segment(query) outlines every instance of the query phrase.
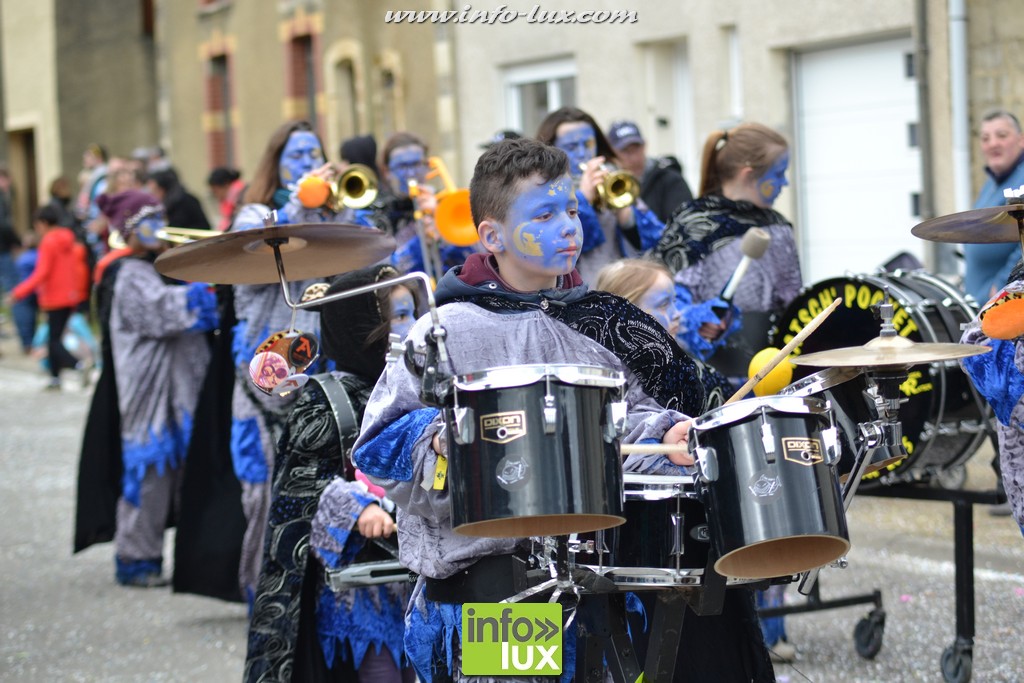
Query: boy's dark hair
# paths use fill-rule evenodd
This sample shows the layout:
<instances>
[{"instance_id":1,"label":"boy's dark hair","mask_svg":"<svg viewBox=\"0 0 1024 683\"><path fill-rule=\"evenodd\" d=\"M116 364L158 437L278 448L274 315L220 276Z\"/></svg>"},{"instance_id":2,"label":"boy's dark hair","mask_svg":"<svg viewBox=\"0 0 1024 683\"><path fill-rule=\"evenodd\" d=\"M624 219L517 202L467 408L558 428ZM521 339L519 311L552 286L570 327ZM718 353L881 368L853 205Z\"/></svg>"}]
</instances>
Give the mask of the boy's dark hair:
<instances>
[{"instance_id":1,"label":"boy's dark hair","mask_svg":"<svg viewBox=\"0 0 1024 683\"><path fill-rule=\"evenodd\" d=\"M33 215L33 221L39 221L51 226L59 225L61 221L61 216L55 207L48 205L44 205L36 210Z\"/></svg>"},{"instance_id":2,"label":"boy's dark hair","mask_svg":"<svg viewBox=\"0 0 1024 683\"><path fill-rule=\"evenodd\" d=\"M148 180L152 181L165 192L168 192L180 185L179 177L174 169L170 168L162 170L156 171L148 175Z\"/></svg>"},{"instance_id":3,"label":"boy's dark hair","mask_svg":"<svg viewBox=\"0 0 1024 683\"><path fill-rule=\"evenodd\" d=\"M477 161L470 185L470 203L473 222L478 226L485 219L501 221L505 220L508 210L520 191L519 182L538 174L545 182L569 174L569 159L562 150L530 138L502 140L488 148Z\"/></svg>"}]
</instances>

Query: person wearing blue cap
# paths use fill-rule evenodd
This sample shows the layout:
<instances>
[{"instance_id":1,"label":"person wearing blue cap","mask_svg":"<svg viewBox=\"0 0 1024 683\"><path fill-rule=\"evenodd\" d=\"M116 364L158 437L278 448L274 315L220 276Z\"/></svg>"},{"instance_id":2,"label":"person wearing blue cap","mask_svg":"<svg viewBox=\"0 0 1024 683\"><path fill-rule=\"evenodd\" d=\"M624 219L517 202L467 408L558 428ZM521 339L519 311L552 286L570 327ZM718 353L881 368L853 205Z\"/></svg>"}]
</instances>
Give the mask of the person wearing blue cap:
<instances>
[{"instance_id":1,"label":"person wearing blue cap","mask_svg":"<svg viewBox=\"0 0 1024 683\"><path fill-rule=\"evenodd\" d=\"M611 124L608 133L608 139L622 168L635 176L640 182L640 197L659 220L666 223L674 211L693 198L691 190L682 175L680 162L674 156L648 157L646 151L646 142L635 122L627 120L617 120Z\"/></svg>"}]
</instances>

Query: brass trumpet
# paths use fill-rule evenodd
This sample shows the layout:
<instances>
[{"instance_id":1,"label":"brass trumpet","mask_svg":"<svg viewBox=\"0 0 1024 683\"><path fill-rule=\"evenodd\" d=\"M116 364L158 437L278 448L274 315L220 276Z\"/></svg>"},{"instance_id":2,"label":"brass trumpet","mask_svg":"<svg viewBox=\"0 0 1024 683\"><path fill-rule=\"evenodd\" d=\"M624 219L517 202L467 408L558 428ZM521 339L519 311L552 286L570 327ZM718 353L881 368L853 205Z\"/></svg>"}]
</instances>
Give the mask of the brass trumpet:
<instances>
[{"instance_id":1,"label":"brass trumpet","mask_svg":"<svg viewBox=\"0 0 1024 683\"><path fill-rule=\"evenodd\" d=\"M633 205L639 197L640 189L638 180L628 171L617 169L613 170L602 164L601 169L607 170L608 174L600 185L596 187L598 196L594 206L595 210L604 207L615 210ZM586 164L581 163L580 168L586 171Z\"/></svg>"},{"instance_id":2,"label":"brass trumpet","mask_svg":"<svg viewBox=\"0 0 1024 683\"><path fill-rule=\"evenodd\" d=\"M362 164L352 164L335 180L327 181L315 176L308 177L301 182L299 190L299 201L307 208L317 208L324 207L336 212L344 208L359 209L367 207L376 199L378 192L378 183L376 173L369 167Z\"/></svg>"},{"instance_id":3,"label":"brass trumpet","mask_svg":"<svg viewBox=\"0 0 1024 683\"><path fill-rule=\"evenodd\" d=\"M225 234L217 230L198 229L168 226L156 231L155 236L160 240L174 246L191 243L197 240ZM127 245L119 232L111 231L108 237L108 247L112 250L124 249Z\"/></svg>"}]
</instances>

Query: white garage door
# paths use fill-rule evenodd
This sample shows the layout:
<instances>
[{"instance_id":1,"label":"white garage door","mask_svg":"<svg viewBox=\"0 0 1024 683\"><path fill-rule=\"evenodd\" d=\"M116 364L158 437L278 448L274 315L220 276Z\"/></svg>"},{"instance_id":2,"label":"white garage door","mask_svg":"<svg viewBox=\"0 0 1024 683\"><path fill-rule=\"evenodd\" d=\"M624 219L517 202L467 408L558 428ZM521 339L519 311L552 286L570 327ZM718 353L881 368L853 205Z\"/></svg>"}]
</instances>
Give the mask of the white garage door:
<instances>
[{"instance_id":1,"label":"white garage door","mask_svg":"<svg viewBox=\"0 0 1024 683\"><path fill-rule=\"evenodd\" d=\"M923 261L924 243L910 234L910 229L921 220L915 215L920 184L920 155L915 143L915 125L918 119L916 84L908 58L914 48L909 38L797 53L795 57L797 128L799 139L799 224L804 278L808 284L848 272L869 273L903 250Z\"/></svg>"}]
</instances>

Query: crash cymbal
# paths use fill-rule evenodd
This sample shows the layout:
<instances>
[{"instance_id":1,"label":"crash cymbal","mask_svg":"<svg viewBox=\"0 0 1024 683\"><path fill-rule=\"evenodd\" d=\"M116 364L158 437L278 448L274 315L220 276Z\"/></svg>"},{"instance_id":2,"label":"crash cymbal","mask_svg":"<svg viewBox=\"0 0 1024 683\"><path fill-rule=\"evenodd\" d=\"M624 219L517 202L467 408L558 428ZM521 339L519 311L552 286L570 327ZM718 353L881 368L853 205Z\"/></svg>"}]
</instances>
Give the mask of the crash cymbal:
<instances>
[{"instance_id":1,"label":"crash cymbal","mask_svg":"<svg viewBox=\"0 0 1024 683\"><path fill-rule=\"evenodd\" d=\"M789 358L794 364L830 367L866 367L899 366L906 367L926 363L963 358L990 352L990 347L950 343L917 343L899 336L876 337L862 346L840 348L796 356Z\"/></svg>"},{"instance_id":2,"label":"crash cymbal","mask_svg":"<svg viewBox=\"0 0 1024 683\"><path fill-rule=\"evenodd\" d=\"M281 240L280 250L287 280L292 281L328 277L371 265L389 256L396 247L395 239L378 229L341 223L310 223L284 225L227 233L194 241L168 250L157 258L155 265L160 273L181 280L222 284L271 284L279 281L273 250L268 241Z\"/></svg>"},{"instance_id":3,"label":"crash cymbal","mask_svg":"<svg viewBox=\"0 0 1024 683\"><path fill-rule=\"evenodd\" d=\"M1024 204L975 209L933 218L916 225L911 231L913 235L929 241L955 243L1005 243L1018 242L1021 238L1016 217L1010 214L1024 213Z\"/></svg>"}]
</instances>

